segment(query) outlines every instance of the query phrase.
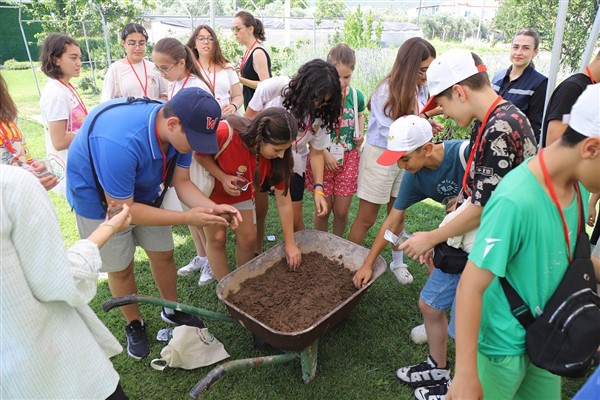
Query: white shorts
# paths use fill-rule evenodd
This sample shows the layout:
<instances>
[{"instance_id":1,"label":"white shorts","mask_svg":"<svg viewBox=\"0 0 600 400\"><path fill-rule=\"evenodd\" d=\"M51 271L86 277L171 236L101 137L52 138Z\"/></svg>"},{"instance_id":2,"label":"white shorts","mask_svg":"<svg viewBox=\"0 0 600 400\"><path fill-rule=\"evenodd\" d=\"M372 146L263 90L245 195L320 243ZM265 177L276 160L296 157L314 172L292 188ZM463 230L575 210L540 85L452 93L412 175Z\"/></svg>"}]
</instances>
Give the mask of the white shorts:
<instances>
[{"instance_id":1,"label":"white shorts","mask_svg":"<svg viewBox=\"0 0 600 400\"><path fill-rule=\"evenodd\" d=\"M391 197L397 197L399 190L404 170L399 168L396 163L390 166L382 166L376 162L385 149L365 143L360 159L359 168L357 196L362 199L374 204L387 204Z\"/></svg>"}]
</instances>

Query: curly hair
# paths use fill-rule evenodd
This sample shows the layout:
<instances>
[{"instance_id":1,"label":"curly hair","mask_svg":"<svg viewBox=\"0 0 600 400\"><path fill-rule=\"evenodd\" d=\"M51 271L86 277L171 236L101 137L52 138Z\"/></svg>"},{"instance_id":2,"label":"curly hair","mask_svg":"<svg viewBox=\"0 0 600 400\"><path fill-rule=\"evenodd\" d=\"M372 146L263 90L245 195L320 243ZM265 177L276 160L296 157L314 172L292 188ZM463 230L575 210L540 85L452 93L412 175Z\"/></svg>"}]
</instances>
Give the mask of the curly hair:
<instances>
[{"instance_id":1,"label":"curly hair","mask_svg":"<svg viewBox=\"0 0 600 400\"><path fill-rule=\"evenodd\" d=\"M253 35L258 41L263 42L266 40L266 36L264 26L261 20L255 17L250 13L246 11L240 11L235 14L234 18L239 18L243 23L245 27L253 27Z\"/></svg>"},{"instance_id":2,"label":"curly hair","mask_svg":"<svg viewBox=\"0 0 600 400\"><path fill-rule=\"evenodd\" d=\"M309 124L320 118L322 128L332 131L336 129L339 123L339 119L342 109L342 97L339 76L335 67L331 64L319 59L313 59L300 67L298 71L291 79L287 87L283 91L283 105L298 121L300 131L306 129Z\"/></svg>"},{"instance_id":3,"label":"curly hair","mask_svg":"<svg viewBox=\"0 0 600 400\"><path fill-rule=\"evenodd\" d=\"M67 45L73 45L80 47L77 41L69 36L57 33L52 33L45 38L40 56L41 69L44 74L51 78L58 79L62 78L64 74L61 69L56 63L55 59L60 57L65 53Z\"/></svg>"},{"instance_id":4,"label":"curly hair","mask_svg":"<svg viewBox=\"0 0 600 400\"><path fill-rule=\"evenodd\" d=\"M200 33L202 29L208 31L214 40L212 50L210 57L210 62L223 68L225 68L230 61L223 55L217 35L213 28L208 25L199 25L194 31L186 44L192 51L196 58L199 59L199 55L198 51L196 47L196 39Z\"/></svg>"},{"instance_id":5,"label":"curly hair","mask_svg":"<svg viewBox=\"0 0 600 400\"><path fill-rule=\"evenodd\" d=\"M433 46L426 40L418 37L414 37L405 41L399 49L391 71L378 85L378 87L386 83L389 84L389 96L384 106L384 114L394 120L406 115L415 114L416 102L415 89L417 85L419 76L419 71L421 63L431 57L436 58L436 52ZM370 100L368 107L370 111Z\"/></svg>"},{"instance_id":6,"label":"curly hair","mask_svg":"<svg viewBox=\"0 0 600 400\"><path fill-rule=\"evenodd\" d=\"M257 166L253 180L255 188L260 188L260 172L258 167L260 158L260 148L263 143L275 145L290 144L296 139L298 130L298 125L295 117L281 107L275 107L262 110L255 118L251 119L235 114L224 115L223 118L239 135L243 143L250 151L256 155ZM282 158L276 158L271 160L271 169L268 176L269 182L276 184L283 181L285 184L283 195L287 195L288 190L293 167L293 159L291 146L286 149Z\"/></svg>"}]
</instances>

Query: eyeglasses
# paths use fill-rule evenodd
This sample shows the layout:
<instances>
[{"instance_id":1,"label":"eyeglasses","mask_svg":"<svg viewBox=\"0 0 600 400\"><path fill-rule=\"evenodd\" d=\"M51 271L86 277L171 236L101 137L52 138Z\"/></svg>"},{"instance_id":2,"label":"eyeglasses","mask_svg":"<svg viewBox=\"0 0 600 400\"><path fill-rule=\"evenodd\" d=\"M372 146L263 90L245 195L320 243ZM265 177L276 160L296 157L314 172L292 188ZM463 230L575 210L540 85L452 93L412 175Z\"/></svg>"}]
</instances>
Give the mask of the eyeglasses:
<instances>
[{"instance_id":1,"label":"eyeglasses","mask_svg":"<svg viewBox=\"0 0 600 400\"><path fill-rule=\"evenodd\" d=\"M154 69L159 72L165 74L167 74L171 69L177 65L177 62L169 67L163 66L155 66Z\"/></svg>"},{"instance_id":2,"label":"eyeglasses","mask_svg":"<svg viewBox=\"0 0 600 400\"><path fill-rule=\"evenodd\" d=\"M234 25L231 29L233 33L237 33L241 30L245 28L245 26L239 27L235 26Z\"/></svg>"},{"instance_id":3,"label":"eyeglasses","mask_svg":"<svg viewBox=\"0 0 600 400\"><path fill-rule=\"evenodd\" d=\"M197 41L202 42L214 42L214 37L210 36L205 37L203 36L198 36L196 39Z\"/></svg>"},{"instance_id":4,"label":"eyeglasses","mask_svg":"<svg viewBox=\"0 0 600 400\"><path fill-rule=\"evenodd\" d=\"M146 43L145 41L141 41L139 42L126 42L126 44L128 47L135 48L142 48L146 47Z\"/></svg>"}]
</instances>

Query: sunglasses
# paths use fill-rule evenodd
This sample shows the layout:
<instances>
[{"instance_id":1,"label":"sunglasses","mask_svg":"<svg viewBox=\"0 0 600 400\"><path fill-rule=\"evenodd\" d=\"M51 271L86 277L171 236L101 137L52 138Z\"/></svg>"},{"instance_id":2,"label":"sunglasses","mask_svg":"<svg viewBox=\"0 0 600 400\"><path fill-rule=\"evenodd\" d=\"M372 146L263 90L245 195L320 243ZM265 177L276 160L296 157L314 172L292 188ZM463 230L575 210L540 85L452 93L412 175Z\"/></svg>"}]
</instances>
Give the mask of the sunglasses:
<instances>
[{"instance_id":1,"label":"sunglasses","mask_svg":"<svg viewBox=\"0 0 600 400\"><path fill-rule=\"evenodd\" d=\"M231 29L233 33L237 33L241 30L245 28L245 26L239 27L235 26L234 25Z\"/></svg>"}]
</instances>

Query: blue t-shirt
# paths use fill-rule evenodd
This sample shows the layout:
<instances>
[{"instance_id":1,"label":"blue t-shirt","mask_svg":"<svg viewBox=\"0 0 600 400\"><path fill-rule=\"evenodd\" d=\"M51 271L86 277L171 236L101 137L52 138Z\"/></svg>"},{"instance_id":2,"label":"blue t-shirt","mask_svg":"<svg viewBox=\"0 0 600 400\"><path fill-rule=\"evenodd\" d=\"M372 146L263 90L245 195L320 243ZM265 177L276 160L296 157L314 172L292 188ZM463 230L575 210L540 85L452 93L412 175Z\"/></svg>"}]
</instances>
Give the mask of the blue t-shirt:
<instances>
[{"instance_id":1,"label":"blue t-shirt","mask_svg":"<svg viewBox=\"0 0 600 400\"><path fill-rule=\"evenodd\" d=\"M156 116L163 104L139 102L115 107L105 111L97 118L89 140L96 173L100 183L106 194L116 199L124 200L133 197L135 202L152 202L159 196L166 166L174 156L179 167L188 168L191 162L192 153L180 154L170 144L166 152L166 164L162 154L155 129ZM124 99L114 99L99 105L87 116L84 123L69 148L69 160L67 166L67 200L77 214L90 219L105 219L105 213L100 204L94 178L91 170L88 146L88 136L89 126L95 116L110 105L124 101Z\"/></svg>"},{"instance_id":2,"label":"blue t-shirt","mask_svg":"<svg viewBox=\"0 0 600 400\"><path fill-rule=\"evenodd\" d=\"M460 190L465 169L459 155L462 146L464 161L468 160L470 148L467 141L450 140L443 142L444 148L444 157L439 167L435 169L422 168L415 174L406 171L403 177L400 189L396 200L394 204L394 208L400 210L405 210L412 205L417 203L424 199L429 198L441 203L445 199L452 196L456 196Z\"/></svg>"}]
</instances>

